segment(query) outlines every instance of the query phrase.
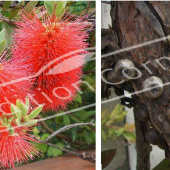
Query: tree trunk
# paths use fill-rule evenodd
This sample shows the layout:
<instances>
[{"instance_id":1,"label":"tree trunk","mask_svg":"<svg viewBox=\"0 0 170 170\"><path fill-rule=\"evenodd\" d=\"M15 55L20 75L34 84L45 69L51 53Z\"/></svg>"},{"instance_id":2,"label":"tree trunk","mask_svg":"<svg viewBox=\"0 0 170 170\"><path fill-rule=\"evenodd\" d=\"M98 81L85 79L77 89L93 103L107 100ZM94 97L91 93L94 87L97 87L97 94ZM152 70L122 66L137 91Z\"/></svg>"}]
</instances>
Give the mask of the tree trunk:
<instances>
[{"instance_id":1,"label":"tree trunk","mask_svg":"<svg viewBox=\"0 0 170 170\"><path fill-rule=\"evenodd\" d=\"M102 69L114 68L117 62L123 59L128 59L132 61L137 69L141 71L141 77L124 83L119 87L102 82L103 97L108 97L108 90L111 86L115 88L115 92L119 95L123 95L125 90L133 93L131 100L125 97L121 99L123 104L130 107L144 105L148 110L149 116L148 121L142 123L142 122L137 119L138 111L135 111L135 117L137 140L137 157L138 163L137 170L149 169L150 164L149 161L150 146L146 139L146 132L151 126L159 131L164 140L164 149L168 157L170 157L170 118L167 110L170 106L170 85L168 84L170 81L170 60L161 57L169 57L169 51L170 47L168 38L160 39L169 35L170 31L170 2L163 2L153 1L149 2L139 1L128 1L124 2L118 1L116 2L111 2L111 11L112 25L110 30L102 30L102 54L106 54L121 49L125 49L128 47L133 47L132 49L128 49L104 58L102 60ZM161 79L164 85L163 88L163 92L158 98L148 98L144 92L140 92L142 89L142 85L145 80L151 76L155 76ZM150 41L148 44L142 44ZM107 76L106 71L104 76ZM151 41L156 40L158 41Z\"/></svg>"}]
</instances>

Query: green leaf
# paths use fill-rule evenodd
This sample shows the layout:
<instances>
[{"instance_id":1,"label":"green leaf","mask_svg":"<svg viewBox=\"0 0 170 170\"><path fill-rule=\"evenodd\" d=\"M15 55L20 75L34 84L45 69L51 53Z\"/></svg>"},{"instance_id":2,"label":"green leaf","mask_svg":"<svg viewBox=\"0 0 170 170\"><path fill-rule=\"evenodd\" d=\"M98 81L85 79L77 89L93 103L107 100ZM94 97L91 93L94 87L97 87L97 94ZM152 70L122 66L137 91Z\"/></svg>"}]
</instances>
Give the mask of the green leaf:
<instances>
[{"instance_id":1,"label":"green leaf","mask_svg":"<svg viewBox=\"0 0 170 170\"><path fill-rule=\"evenodd\" d=\"M47 140L45 139L49 137L49 134L48 133L44 133L41 137L41 140Z\"/></svg>"},{"instance_id":2,"label":"green leaf","mask_svg":"<svg viewBox=\"0 0 170 170\"><path fill-rule=\"evenodd\" d=\"M9 18L10 20L17 16L17 15L20 10L19 6L20 8L24 3L24 1L20 2L16 7L16 9L11 11Z\"/></svg>"},{"instance_id":3,"label":"green leaf","mask_svg":"<svg viewBox=\"0 0 170 170\"><path fill-rule=\"evenodd\" d=\"M87 113L89 117L92 116L94 116L96 112L95 110L90 110L92 111L88 111Z\"/></svg>"},{"instance_id":4,"label":"green leaf","mask_svg":"<svg viewBox=\"0 0 170 170\"><path fill-rule=\"evenodd\" d=\"M117 122L124 120L125 117L128 112L126 111L124 111L124 106L123 106L119 104L118 103L112 112L111 111L110 117L110 121L113 121L110 123ZM109 121L107 124L109 125Z\"/></svg>"},{"instance_id":5,"label":"green leaf","mask_svg":"<svg viewBox=\"0 0 170 170\"><path fill-rule=\"evenodd\" d=\"M92 142L90 135L90 131L89 133L86 129L84 132L86 142L89 144Z\"/></svg>"},{"instance_id":6,"label":"green leaf","mask_svg":"<svg viewBox=\"0 0 170 170\"><path fill-rule=\"evenodd\" d=\"M48 148L47 155L50 156L54 157L63 155L63 151L57 148L55 148L51 146ZM62 148L65 146L60 142L59 141L56 145L61 148Z\"/></svg>"},{"instance_id":7,"label":"green leaf","mask_svg":"<svg viewBox=\"0 0 170 170\"><path fill-rule=\"evenodd\" d=\"M24 120L27 124L30 120L28 116L28 115L27 115L23 117Z\"/></svg>"},{"instance_id":8,"label":"green leaf","mask_svg":"<svg viewBox=\"0 0 170 170\"><path fill-rule=\"evenodd\" d=\"M0 33L0 42L2 42L5 38L5 29L3 29Z\"/></svg>"},{"instance_id":9,"label":"green leaf","mask_svg":"<svg viewBox=\"0 0 170 170\"><path fill-rule=\"evenodd\" d=\"M44 4L47 11L49 15L52 15L54 8L54 3L51 1L44 1Z\"/></svg>"},{"instance_id":10,"label":"green leaf","mask_svg":"<svg viewBox=\"0 0 170 170\"><path fill-rule=\"evenodd\" d=\"M88 62L87 62L83 68L83 70L87 71L92 70L96 69L95 68L95 61L90 61Z\"/></svg>"},{"instance_id":11,"label":"green leaf","mask_svg":"<svg viewBox=\"0 0 170 170\"><path fill-rule=\"evenodd\" d=\"M13 29L14 27L4 22L2 24L2 28L6 29L5 30L5 35L6 45L9 46L11 42L12 38L11 33L12 35Z\"/></svg>"},{"instance_id":12,"label":"green leaf","mask_svg":"<svg viewBox=\"0 0 170 170\"><path fill-rule=\"evenodd\" d=\"M115 156L116 154L117 148L113 149L102 151L101 156L102 169L103 169L108 166Z\"/></svg>"},{"instance_id":13,"label":"green leaf","mask_svg":"<svg viewBox=\"0 0 170 170\"><path fill-rule=\"evenodd\" d=\"M59 116L55 118L55 120L56 124L60 124L63 119L63 117L61 116Z\"/></svg>"},{"instance_id":14,"label":"green leaf","mask_svg":"<svg viewBox=\"0 0 170 170\"><path fill-rule=\"evenodd\" d=\"M7 123L8 121L6 117L3 118L3 123Z\"/></svg>"},{"instance_id":15,"label":"green leaf","mask_svg":"<svg viewBox=\"0 0 170 170\"><path fill-rule=\"evenodd\" d=\"M120 128L115 131L116 135L117 136L121 136L125 130L125 128L123 127L121 128Z\"/></svg>"},{"instance_id":16,"label":"green leaf","mask_svg":"<svg viewBox=\"0 0 170 170\"><path fill-rule=\"evenodd\" d=\"M47 150L48 146L49 145L45 144L38 143L36 144L39 150L40 149L44 154Z\"/></svg>"},{"instance_id":17,"label":"green leaf","mask_svg":"<svg viewBox=\"0 0 170 170\"><path fill-rule=\"evenodd\" d=\"M106 138L106 134L102 129L101 132L102 139L106 142L107 136Z\"/></svg>"},{"instance_id":18,"label":"green leaf","mask_svg":"<svg viewBox=\"0 0 170 170\"><path fill-rule=\"evenodd\" d=\"M43 107L42 105L38 107L29 114L29 119L32 119L36 117L41 111Z\"/></svg>"},{"instance_id":19,"label":"green leaf","mask_svg":"<svg viewBox=\"0 0 170 170\"><path fill-rule=\"evenodd\" d=\"M109 128L108 131L108 136L111 137L114 135L114 137L117 133L116 132L117 130L113 128Z\"/></svg>"},{"instance_id":20,"label":"green leaf","mask_svg":"<svg viewBox=\"0 0 170 170\"><path fill-rule=\"evenodd\" d=\"M90 117L94 115L95 115L95 110L91 111L88 111L88 112L84 110L81 110L79 113L79 115L77 115L80 119L81 120L83 121L88 119Z\"/></svg>"},{"instance_id":21,"label":"green leaf","mask_svg":"<svg viewBox=\"0 0 170 170\"><path fill-rule=\"evenodd\" d=\"M5 1L3 4L3 9L9 9L10 4L11 6L12 1Z\"/></svg>"},{"instance_id":22,"label":"green leaf","mask_svg":"<svg viewBox=\"0 0 170 170\"><path fill-rule=\"evenodd\" d=\"M25 11L29 13L33 10L36 5L37 5L38 1L29 1L25 7L24 8Z\"/></svg>"},{"instance_id":23,"label":"green leaf","mask_svg":"<svg viewBox=\"0 0 170 170\"><path fill-rule=\"evenodd\" d=\"M155 170L169 170L170 168L170 163L169 158L164 158L157 166L152 169Z\"/></svg>"},{"instance_id":24,"label":"green leaf","mask_svg":"<svg viewBox=\"0 0 170 170\"><path fill-rule=\"evenodd\" d=\"M39 120L30 120L27 124L26 126L29 126L27 127L35 125L38 121Z\"/></svg>"},{"instance_id":25,"label":"green leaf","mask_svg":"<svg viewBox=\"0 0 170 170\"><path fill-rule=\"evenodd\" d=\"M39 131L37 127L34 127L33 130L34 135L38 135L40 131Z\"/></svg>"},{"instance_id":26,"label":"green leaf","mask_svg":"<svg viewBox=\"0 0 170 170\"><path fill-rule=\"evenodd\" d=\"M71 119L78 123L82 123L82 121L75 116L71 115L69 115Z\"/></svg>"},{"instance_id":27,"label":"green leaf","mask_svg":"<svg viewBox=\"0 0 170 170\"><path fill-rule=\"evenodd\" d=\"M16 121L17 125L20 126L21 126L20 120L17 118Z\"/></svg>"},{"instance_id":28,"label":"green leaf","mask_svg":"<svg viewBox=\"0 0 170 170\"><path fill-rule=\"evenodd\" d=\"M64 8L65 10L66 2L60 1L57 5L56 10L55 8L55 12L56 16L60 16L60 15L62 12Z\"/></svg>"},{"instance_id":29,"label":"green leaf","mask_svg":"<svg viewBox=\"0 0 170 170\"><path fill-rule=\"evenodd\" d=\"M22 101L21 103L20 106L21 104L20 108L22 112L23 117L24 116L27 115L28 109L30 109L26 107Z\"/></svg>"},{"instance_id":30,"label":"green leaf","mask_svg":"<svg viewBox=\"0 0 170 170\"><path fill-rule=\"evenodd\" d=\"M136 135L133 133L128 132L124 132L123 135L127 140L131 142L135 142L136 138Z\"/></svg>"},{"instance_id":31,"label":"green leaf","mask_svg":"<svg viewBox=\"0 0 170 170\"><path fill-rule=\"evenodd\" d=\"M72 129L72 141L74 142L76 140L77 134L77 128L76 127Z\"/></svg>"},{"instance_id":32,"label":"green leaf","mask_svg":"<svg viewBox=\"0 0 170 170\"><path fill-rule=\"evenodd\" d=\"M71 123L70 120L69 116L68 115L64 115L63 118L64 123L65 125L69 125Z\"/></svg>"},{"instance_id":33,"label":"green leaf","mask_svg":"<svg viewBox=\"0 0 170 170\"><path fill-rule=\"evenodd\" d=\"M57 5L57 6L55 10L55 15L59 18L61 18L63 15L65 11L65 8L67 1L60 1Z\"/></svg>"},{"instance_id":34,"label":"green leaf","mask_svg":"<svg viewBox=\"0 0 170 170\"><path fill-rule=\"evenodd\" d=\"M81 93L77 93L77 97L75 98L75 102L76 101L80 104L82 104L82 98L80 94Z\"/></svg>"},{"instance_id":35,"label":"green leaf","mask_svg":"<svg viewBox=\"0 0 170 170\"><path fill-rule=\"evenodd\" d=\"M21 108L21 103L17 98L16 103L17 106L20 110Z\"/></svg>"},{"instance_id":36,"label":"green leaf","mask_svg":"<svg viewBox=\"0 0 170 170\"><path fill-rule=\"evenodd\" d=\"M29 98L26 98L26 106L28 110L29 107Z\"/></svg>"},{"instance_id":37,"label":"green leaf","mask_svg":"<svg viewBox=\"0 0 170 170\"><path fill-rule=\"evenodd\" d=\"M20 121L22 117L22 115L21 111L16 105L12 104L11 104L12 110L14 111L13 113Z\"/></svg>"},{"instance_id":38,"label":"green leaf","mask_svg":"<svg viewBox=\"0 0 170 170\"><path fill-rule=\"evenodd\" d=\"M94 86L92 85L95 84L95 78L91 75L83 75L84 80L90 84L90 86ZM89 88L86 84L82 84L82 88L84 88L89 89Z\"/></svg>"},{"instance_id":39,"label":"green leaf","mask_svg":"<svg viewBox=\"0 0 170 170\"><path fill-rule=\"evenodd\" d=\"M14 117L10 117L9 119L8 117L8 123L11 123L13 121Z\"/></svg>"},{"instance_id":40,"label":"green leaf","mask_svg":"<svg viewBox=\"0 0 170 170\"><path fill-rule=\"evenodd\" d=\"M2 54L5 49L6 45L6 40L4 40L0 42L0 54Z\"/></svg>"}]
</instances>

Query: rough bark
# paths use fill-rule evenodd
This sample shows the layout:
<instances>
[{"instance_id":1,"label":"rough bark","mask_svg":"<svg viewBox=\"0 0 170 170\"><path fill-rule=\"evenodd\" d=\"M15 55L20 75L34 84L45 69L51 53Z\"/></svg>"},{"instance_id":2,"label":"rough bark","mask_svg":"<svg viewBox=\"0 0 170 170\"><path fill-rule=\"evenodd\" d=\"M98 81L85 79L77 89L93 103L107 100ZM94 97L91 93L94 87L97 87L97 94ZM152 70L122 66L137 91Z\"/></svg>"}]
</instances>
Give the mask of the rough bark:
<instances>
[{"instance_id":1,"label":"rough bark","mask_svg":"<svg viewBox=\"0 0 170 170\"><path fill-rule=\"evenodd\" d=\"M137 165L136 169L139 170L150 170L150 153L152 149L152 147L151 147L149 142L146 140L145 135L147 131L150 127L150 124L147 122L143 122L139 121L136 115L137 114L134 114L135 120L136 135L136 141L137 157ZM136 113L135 111L135 107L134 109L134 113Z\"/></svg>"},{"instance_id":2,"label":"rough bark","mask_svg":"<svg viewBox=\"0 0 170 170\"><path fill-rule=\"evenodd\" d=\"M170 31L170 2L153 2L135 1L137 2L128 1L124 2L118 1L116 2L111 2L111 9L112 27L108 32L104 29L102 36L102 53L105 54L116 50L120 48L124 48L136 45L153 40L164 37L169 35ZM167 69L163 69L160 65L156 63L156 59L160 59L160 58L165 56L169 57L169 51L170 47L168 38L163 41L161 41L137 48L124 52L116 54L106 58L102 59L102 69L110 68L114 68L115 64L121 59L129 59L134 62L135 66L141 71L142 75L139 79L124 83L120 89L114 86L115 92L119 95L123 95L125 90L131 92L136 92L142 90L142 83L149 77L154 75L155 76L160 77L164 84L170 82L170 60L161 60L161 64ZM138 160L138 170L149 169L149 155L150 145L146 142L145 135L146 131L150 128L150 125L158 130L164 139L165 141L164 148L166 152L168 157L170 157L170 122L167 118L166 112L165 111L168 106L170 102L170 85L166 85L161 96L155 99L151 99L146 97L143 93L137 93L132 96L131 102L127 105L126 102L121 102L130 107L135 106L142 104L148 108L149 114L149 121L146 123L141 123L139 120L135 119L136 123L137 136ZM108 89L112 86L102 82L103 97L109 97ZM151 72L141 65L147 63L148 62L147 66ZM148 165L146 166L144 165L144 161ZM122 99L122 100L126 101L126 98Z\"/></svg>"}]
</instances>

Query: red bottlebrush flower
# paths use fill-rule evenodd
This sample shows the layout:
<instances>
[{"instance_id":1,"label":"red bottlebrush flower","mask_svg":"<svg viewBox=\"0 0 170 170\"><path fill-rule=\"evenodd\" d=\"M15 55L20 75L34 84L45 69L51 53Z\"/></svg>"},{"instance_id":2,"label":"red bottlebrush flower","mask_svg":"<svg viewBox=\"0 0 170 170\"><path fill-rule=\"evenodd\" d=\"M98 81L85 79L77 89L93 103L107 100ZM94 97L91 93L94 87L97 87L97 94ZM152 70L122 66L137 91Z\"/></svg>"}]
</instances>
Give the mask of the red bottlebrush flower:
<instances>
[{"instance_id":1,"label":"red bottlebrush flower","mask_svg":"<svg viewBox=\"0 0 170 170\"><path fill-rule=\"evenodd\" d=\"M22 54L27 53L27 59L24 65L29 65L30 70L29 75L33 75L34 86L33 89L33 95L35 100L39 104L44 104L44 110L66 109L68 103L70 103L76 95L77 91L78 83L75 88L74 84L80 81L82 74L82 67L85 61L85 53L88 53L83 49L87 48L88 44L86 41L88 35L86 30L87 26L87 22L81 22L81 20L85 18L80 17L74 21L73 17L69 17L58 20L56 16L44 18L42 22L41 22L36 14L32 15L26 13L21 15L21 21L17 21L16 24L18 28L15 31L13 38L13 51L12 51L14 59L22 58ZM69 55L66 54L75 51L80 51Z\"/></svg>"},{"instance_id":2,"label":"red bottlebrush flower","mask_svg":"<svg viewBox=\"0 0 170 170\"><path fill-rule=\"evenodd\" d=\"M29 111L29 101L30 100L26 99L26 104L18 100L16 101L16 105L12 104L11 105L10 109L12 114L8 115L0 115L0 164L1 164L3 168L8 168L13 167L11 168L15 169L15 163L24 162L28 162L29 159L34 159L34 156L38 155L39 157L40 153L35 144L34 144L29 141L36 142L38 141L32 137L28 132L32 130L32 126L36 125L37 121L38 120L34 119L41 111L42 110L42 106L37 107L36 109L31 111L31 114Z\"/></svg>"},{"instance_id":3,"label":"red bottlebrush flower","mask_svg":"<svg viewBox=\"0 0 170 170\"><path fill-rule=\"evenodd\" d=\"M5 53L0 57L0 114L10 113L10 107L11 103L15 103L16 101L16 99L25 100L25 98L28 92L31 85L31 82L27 81L23 81L15 82L16 81L20 78L22 77L22 78L27 76L27 72L26 71L25 66L22 65L22 61L25 59L19 59L18 61L16 58L14 62L12 59L6 60Z\"/></svg>"},{"instance_id":4,"label":"red bottlebrush flower","mask_svg":"<svg viewBox=\"0 0 170 170\"><path fill-rule=\"evenodd\" d=\"M11 168L15 169L15 163L26 162L28 162L29 159L33 160L35 155L39 155L39 153L36 147L33 143L27 142L30 141L36 142L36 140L35 140L28 135L30 134L25 133L24 130L27 131L28 129L24 127L21 128L17 128L15 131L16 133L12 135L10 135L9 130L5 131L5 128L0 130L0 164L1 164L3 168ZM4 132L1 132L2 131Z\"/></svg>"}]
</instances>

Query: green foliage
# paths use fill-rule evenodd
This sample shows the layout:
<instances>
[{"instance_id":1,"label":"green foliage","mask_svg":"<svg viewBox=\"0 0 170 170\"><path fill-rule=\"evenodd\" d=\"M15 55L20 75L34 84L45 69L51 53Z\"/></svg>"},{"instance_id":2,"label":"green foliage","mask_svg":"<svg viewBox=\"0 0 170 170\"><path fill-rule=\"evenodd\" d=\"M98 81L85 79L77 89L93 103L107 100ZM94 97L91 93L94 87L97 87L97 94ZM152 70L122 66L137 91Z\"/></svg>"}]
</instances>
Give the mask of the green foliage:
<instances>
[{"instance_id":1,"label":"green foliage","mask_svg":"<svg viewBox=\"0 0 170 170\"><path fill-rule=\"evenodd\" d=\"M89 122L93 119L95 119L95 107L93 107L74 112L74 108L75 109L91 104L95 103L95 61L90 61L85 64L83 69L84 73L82 77L82 81L86 81L89 85L82 83L80 90L77 94L75 101L68 105L68 109L69 111L73 110L70 114L62 116L57 117L53 119L46 120L45 122L49 129L48 129L42 125L42 126L39 125L34 128L32 133L40 140L44 140L51 134L49 130L55 131L67 125L78 123L83 123ZM0 8L0 15L3 15L0 19L0 53L2 53L5 49L11 45L11 35L15 27L14 21L18 19L22 8L27 11L31 13L34 8L39 13L41 13L38 8L44 5L46 9L48 14L50 15L54 12L58 18L62 17L66 9L68 13L70 10L72 14L78 15L82 14L84 16L88 3L87 1L31 1L20 1L22 2L15 1L5 2L3 7ZM95 144L95 128L88 126L83 126L81 127L76 127L63 132L50 140L51 143L55 144L60 147L67 147L71 149L71 150L88 148L90 146ZM26 101L26 104L18 103L13 108L16 112L16 122L20 125L21 115L17 111L16 106L22 110L22 116L24 116L24 121L30 121L29 119L34 117L42 110L40 108L32 113L28 116L27 114L28 110L28 101ZM51 147L45 144L36 144L39 149L43 151L43 156L35 159L35 161L44 159L50 157L62 155L63 153L61 150ZM94 47L95 45L94 31L90 33L89 43ZM52 115L57 114L51 111L44 114L40 113L42 118ZM92 2L90 6L89 11L93 11L95 7L95 2ZM10 5L14 5L15 2L16 7L11 10ZM34 124L36 122L30 122ZM61 110L59 113L63 112Z\"/></svg>"},{"instance_id":2,"label":"green foliage","mask_svg":"<svg viewBox=\"0 0 170 170\"><path fill-rule=\"evenodd\" d=\"M2 54L5 49L6 45L6 40L4 39L5 37L5 29L3 29L0 33L0 54Z\"/></svg>"},{"instance_id":3,"label":"green foliage","mask_svg":"<svg viewBox=\"0 0 170 170\"><path fill-rule=\"evenodd\" d=\"M24 9L26 12L31 12L37 4L39 2L37 1L32 1L28 2L25 6Z\"/></svg>"},{"instance_id":4,"label":"green foliage","mask_svg":"<svg viewBox=\"0 0 170 170\"><path fill-rule=\"evenodd\" d=\"M12 10L9 16L9 18L10 20L17 16L17 15L19 11L21 6L25 4L24 3L22 0L21 2L17 4L16 9Z\"/></svg>"},{"instance_id":5,"label":"green foliage","mask_svg":"<svg viewBox=\"0 0 170 170\"><path fill-rule=\"evenodd\" d=\"M66 9L67 1L44 1L44 4L49 15L52 15L53 13L54 12L57 17L60 18L64 15Z\"/></svg>"},{"instance_id":6,"label":"green foliage","mask_svg":"<svg viewBox=\"0 0 170 170\"><path fill-rule=\"evenodd\" d=\"M75 13L81 15L79 14L84 14L84 13L86 10L89 2L87 1L78 1L76 2L72 2L69 6L68 10L72 13ZM92 1L90 5L90 9L89 12L92 12L95 8L95 1Z\"/></svg>"},{"instance_id":7,"label":"green foliage","mask_svg":"<svg viewBox=\"0 0 170 170\"><path fill-rule=\"evenodd\" d=\"M134 124L130 124L126 123L123 127L117 126L115 124L124 120L127 113L127 111L125 111L123 106L119 104L118 103L111 113L107 113L107 111L103 111L102 114L101 119L102 117L101 123L102 121L102 127L101 134L104 141L108 140L107 139L107 138L112 137L114 139L116 139L121 136L126 137L124 138L130 142L135 142L135 137L136 139L135 132L135 126Z\"/></svg>"},{"instance_id":8,"label":"green foliage","mask_svg":"<svg viewBox=\"0 0 170 170\"><path fill-rule=\"evenodd\" d=\"M26 126L32 126L36 124L37 122L38 121L34 119L34 118L39 115L41 111L43 106L40 106L33 110L32 111L31 113L28 112L29 108L29 101L30 100L26 99L26 103L25 104L22 102L18 100L16 100L16 106L15 104L11 104L11 107L10 107L12 115L13 115L13 120L18 124L16 125L21 126L23 123Z\"/></svg>"},{"instance_id":9,"label":"green foliage","mask_svg":"<svg viewBox=\"0 0 170 170\"><path fill-rule=\"evenodd\" d=\"M2 54L5 49L6 45L6 40L2 40L0 43L0 54Z\"/></svg>"},{"instance_id":10,"label":"green foliage","mask_svg":"<svg viewBox=\"0 0 170 170\"><path fill-rule=\"evenodd\" d=\"M47 151L47 155L50 157L60 156L63 155L63 151L59 149L55 148L51 146L50 146ZM57 146L61 148L64 148L64 144L60 142L56 143L56 147Z\"/></svg>"}]
</instances>

